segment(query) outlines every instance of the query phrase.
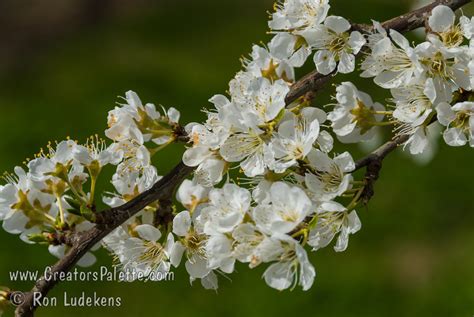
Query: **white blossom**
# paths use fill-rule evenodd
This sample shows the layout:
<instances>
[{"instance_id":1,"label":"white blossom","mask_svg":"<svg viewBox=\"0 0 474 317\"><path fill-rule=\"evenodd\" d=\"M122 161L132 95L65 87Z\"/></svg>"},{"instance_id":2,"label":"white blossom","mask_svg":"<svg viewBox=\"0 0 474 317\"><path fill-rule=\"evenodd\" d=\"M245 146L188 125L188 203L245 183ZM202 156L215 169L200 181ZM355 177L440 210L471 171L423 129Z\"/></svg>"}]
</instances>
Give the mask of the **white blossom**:
<instances>
[{"instance_id":1,"label":"white blossom","mask_svg":"<svg viewBox=\"0 0 474 317\"><path fill-rule=\"evenodd\" d=\"M332 122L331 127L341 141L350 143L368 140L372 137L375 132L373 127L383 119L384 115L376 112L385 110L381 104L372 101L372 98L367 94L358 90L351 82L344 82L337 87L336 101L338 102L333 111L328 114L328 119Z\"/></svg>"},{"instance_id":2,"label":"white blossom","mask_svg":"<svg viewBox=\"0 0 474 317\"><path fill-rule=\"evenodd\" d=\"M375 77L374 82L381 87L387 89L408 86L412 81L420 76L422 69L414 49L410 45L407 39L395 30L389 30L390 36L387 33L377 22L375 26L376 33L369 37L369 45L371 51L364 60L361 65L362 72L360 77Z\"/></svg>"},{"instance_id":3,"label":"white blossom","mask_svg":"<svg viewBox=\"0 0 474 317\"><path fill-rule=\"evenodd\" d=\"M428 20L428 24L432 32L436 33L444 44L449 47L455 47L461 45L464 39L463 34L463 30L460 24L455 23L456 18L455 14L451 8L447 6L443 5L438 5L432 10L431 15Z\"/></svg>"},{"instance_id":4,"label":"white blossom","mask_svg":"<svg viewBox=\"0 0 474 317\"><path fill-rule=\"evenodd\" d=\"M266 204L261 204L255 207L252 214L258 228L263 232L270 235L274 233L286 234L296 228L306 217L312 213L312 203L303 190L297 187L289 185L283 182L276 182L271 185L270 192L270 201Z\"/></svg>"},{"instance_id":5,"label":"white blossom","mask_svg":"<svg viewBox=\"0 0 474 317\"><path fill-rule=\"evenodd\" d=\"M284 0L282 3L276 6L276 12L272 14L271 20L269 22L269 26L272 30L279 31L287 31L297 35L302 35L304 38L305 31L310 30L324 21L330 8L329 0Z\"/></svg>"},{"instance_id":6,"label":"white blossom","mask_svg":"<svg viewBox=\"0 0 474 317\"><path fill-rule=\"evenodd\" d=\"M310 231L308 244L313 247L314 251L327 246L339 232L339 235L337 241L334 247L335 251L340 252L345 251L348 245L348 241L349 235L355 233L361 229L361 223L356 212L357 211L347 211L345 207L335 202L326 202L321 205L319 209L318 220L316 227Z\"/></svg>"},{"instance_id":7,"label":"white blossom","mask_svg":"<svg viewBox=\"0 0 474 317\"><path fill-rule=\"evenodd\" d=\"M296 116L290 114L286 119L282 121L278 127L278 131L271 145L271 151L274 153L275 163L272 164L271 169L278 173L282 173L288 168L296 164L298 160L304 159L312 149L319 136L320 129L320 125L326 121L326 114L322 110L315 108L304 108L300 115Z\"/></svg>"},{"instance_id":8,"label":"white blossom","mask_svg":"<svg viewBox=\"0 0 474 317\"><path fill-rule=\"evenodd\" d=\"M287 289L293 286L300 285L303 290L308 290L312 286L316 273L314 268L309 261L307 254L303 247L296 241L290 237L285 235L275 235L271 238L281 241L282 247L282 251L278 262L274 263L268 267L263 276L266 282L269 286L278 290L282 290Z\"/></svg>"},{"instance_id":9,"label":"white blossom","mask_svg":"<svg viewBox=\"0 0 474 317\"><path fill-rule=\"evenodd\" d=\"M474 147L474 102L460 102L451 107L448 103L443 103L437 106L438 119L441 124L447 127L443 134L444 139L447 144L451 146L463 146L468 143L472 147Z\"/></svg>"},{"instance_id":10,"label":"white blossom","mask_svg":"<svg viewBox=\"0 0 474 317\"><path fill-rule=\"evenodd\" d=\"M354 71L355 67L355 57L359 52L361 48L365 45L366 41L360 32L356 31L350 32L351 26L347 20L341 17L331 16L324 21L324 25L317 25L306 33L306 37L311 47L318 50L314 56L314 60L318 72L324 75L332 73L337 67L337 71L341 73L350 73Z\"/></svg>"},{"instance_id":11,"label":"white blossom","mask_svg":"<svg viewBox=\"0 0 474 317\"><path fill-rule=\"evenodd\" d=\"M325 153L319 150L313 150L308 156L311 169L305 175L305 184L309 191L311 197L318 201L329 201L341 195L351 187L352 175L350 174L355 168L355 164L350 154L347 152L341 154L332 159Z\"/></svg>"},{"instance_id":12,"label":"white blossom","mask_svg":"<svg viewBox=\"0 0 474 317\"><path fill-rule=\"evenodd\" d=\"M460 48L448 48L444 46L442 42L435 38L431 37L429 42L425 42L418 45L415 49L424 70L424 75L433 79L435 89L442 100L450 101L452 98L452 93L459 88L470 90L470 73L468 65L469 59L465 52Z\"/></svg>"},{"instance_id":13,"label":"white blossom","mask_svg":"<svg viewBox=\"0 0 474 317\"><path fill-rule=\"evenodd\" d=\"M180 238L172 247L170 251L170 261L173 266L177 267L181 261L183 254L185 254L186 258L185 267L190 276L191 282L195 279L202 279L211 273L211 269L209 268L206 254L205 245L207 238L204 234L192 226L192 221L190 213L187 211L183 211L178 213L173 220L173 233L180 237Z\"/></svg>"},{"instance_id":14,"label":"white blossom","mask_svg":"<svg viewBox=\"0 0 474 317\"><path fill-rule=\"evenodd\" d=\"M266 168L269 164L268 151L268 145L263 138L271 132L272 120L279 116L285 106L285 97L289 90L288 86L284 81L280 80L273 83L264 77L258 80L254 81L248 96L247 103L234 106L235 117L239 118L233 134L231 134L220 148L220 155L228 162L239 162L245 174L250 177L263 174Z\"/></svg>"},{"instance_id":15,"label":"white blossom","mask_svg":"<svg viewBox=\"0 0 474 317\"><path fill-rule=\"evenodd\" d=\"M134 272L135 274L128 275L130 279L137 278L140 274L149 278L158 278L170 270L170 264L169 259L170 251L174 243L173 235L170 233L164 242L160 242L162 235L160 230L148 224L141 224L132 229L135 235L131 236L121 227L118 228L103 240L105 245L115 254L119 267L125 272Z\"/></svg>"},{"instance_id":16,"label":"white blossom","mask_svg":"<svg viewBox=\"0 0 474 317\"><path fill-rule=\"evenodd\" d=\"M262 76L266 78L274 80L281 79L291 82L295 80L295 75L294 68L302 66L312 51L308 46L304 45L297 47L298 43L298 37L287 33L277 33L268 44L268 48L262 47L257 45L253 45L251 57L252 59L246 62L246 70L251 72L256 77Z\"/></svg>"},{"instance_id":17,"label":"white blossom","mask_svg":"<svg viewBox=\"0 0 474 317\"><path fill-rule=\"evenodd\" d=\"M245 215L249 211L251 199L251 196L249 191L234 184L226 183L222 189L212 189L209 194L209 204L202 209L202 214L205 214L208 220L205 224L204 231L206 234L225 233L231 232L235 227L241 223Z\"/></svg>"},{"instance_id":18,"label":"white blossom","mask_svg":"<svg viewBox=\"0 0 474 317\"><path fill-rule=\"evenodd\" d=\"M433 79L429 78L423 82L414 83L405 87L392 89L391 91L396 107L393 113L393 117L405 123L413 123L416 121L427 112L429 113L434 110L437 104L446 100L441 100L437 94L434 84Z\"/></svg>"}]
</instances>

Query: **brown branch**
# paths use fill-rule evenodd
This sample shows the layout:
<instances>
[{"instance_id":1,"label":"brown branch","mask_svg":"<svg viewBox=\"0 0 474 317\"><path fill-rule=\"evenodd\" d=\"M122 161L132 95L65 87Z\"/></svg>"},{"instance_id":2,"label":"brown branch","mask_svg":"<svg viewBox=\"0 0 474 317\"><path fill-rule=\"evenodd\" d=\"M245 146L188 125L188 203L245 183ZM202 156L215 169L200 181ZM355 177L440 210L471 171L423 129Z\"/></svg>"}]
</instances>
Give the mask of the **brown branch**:
<instances>
[{"instance_id":1,"label":"brown branch","mask_svg":"<svg viewBox=\"0 0 474 317\"><path fill-rule=\"evenodd\" d=\"M69 237L68 241L72 246L66 256L55 264L52 268L52 273L69 272L85 253L117 227L151 203L161 200L167 210L159 212L157 221L168 221L170 211L169 202L176 188L194 169L186 166L181 162L168 174L159 181L150 189L123 205L118 207L109 209L99 213L96 226L88 231ZM376 151L356 163L357 170L367 166L366 177L366 184L362 198L368 201L373 194L373 184L378 177L383 158L407 140L408 136L400 136L392 141L388 142ZM387 29L391 28L401 32L409 31L422 26L433 7L439 4L449 5L454 11L472 0L440 0L420 9L387 21L382 24ZM334 73L324 76L314 71L295 82L286 98L287 105L308 94L309 99L313 98L315 93L324 87L335 74ZM30 292L25 294L25 300L22 305L18 306L15 313L17 317L32 317L36 308L33 295L38 292L43 298L59 282L54 280L47 280L42 276ZM354 24L353 28L361 30L366 33L372 30L371 26L366 25ZM186 136L180 135L181 139L186 140Z\"/></svg>"},{"instance_id":2,"label":"brown branch","mask_svg":"<svg viewBox=\"0 0 474 317\"><path fill-rule=\"evenodd\" d=\"M374 185L378 178L382 167L382 162L386 156L408 140L409 136L407 135L401 135L396 137L392 140L387 142L380 147L376 150L363 158L357 161L355 171L359 170L365 167L366 169L364 180L364 188L362 193L360 197L360 201L366 205L373 196L374 194Z\"/></svg>"},{"instance_id":3,"label":"brown branch","mask_svg":"<svg viewBox=\"0 0 474 317\"><path fill-rule=\"evenodd\" d=\"M409 139L409 135L397 135L394 139L386 143L370 154L356 162L356 171L362 168L366 167L364 182L365 182L363 191L359 199L366 205L373 196L374 194L374 185L378 178L382 166L382 162L386 156ZM452 102L455 103L469 100L472 93L468 91L464 91L456 94ZM437 121L436 115L429 121L428 125L429 125Z\"/></svg>"},{"instance_id":4,"label":"brown branch","mask_svg":"<svg viewBox=\"0 0 474 317\"><path fill-rule=\"evenodd\" d=\"M192 172L193 168L186 166L181 162L168 174L161 179L150 189L142 193L132 200L121 206L106 210L98 214L99 223L93 228L86 232L74 235L74 240L71 241L73 245L65 257L57 262L51 269L52 276L60 272L69 272L85 253L117 227L148 205L160 199L169 199L178 185ZM38 280L33 288L29 293L25 294L25 299L22 305L18 306L15 312L16 316L33 316L35 308L34 303L34 294L41 294L42 298L59 282L53 279L47 279L43 276Z\"/></svg>"}]
</instances>

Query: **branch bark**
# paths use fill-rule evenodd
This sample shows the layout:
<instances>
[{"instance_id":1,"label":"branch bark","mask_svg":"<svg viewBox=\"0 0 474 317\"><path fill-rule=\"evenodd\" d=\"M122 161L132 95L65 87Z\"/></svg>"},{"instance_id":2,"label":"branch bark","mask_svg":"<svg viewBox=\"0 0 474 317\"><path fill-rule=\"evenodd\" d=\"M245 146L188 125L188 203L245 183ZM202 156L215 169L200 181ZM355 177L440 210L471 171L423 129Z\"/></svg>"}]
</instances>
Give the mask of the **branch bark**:
<instances>
[{"instance_id":1,"label":"branch bark","mask_svg":"<svg viewBox=\"0 0 474 317\"><path fill-rule=\"evenodd\" d=\"M359 170L365 167L366 169L364 180L364 187L360 199L365 205L370 201L374 194L374 185L378 178L379 178L379 174L382 168L382 163L385 157L407 141L409 137L408 135L400 135L392 140L387 142L373 152L366 156L356 162L356 166L355 171Z\"/></svg>"},{"instance_id":2,"label":"branch bark","mask_svg":"<svg viewBox=\"0 0 474 317\"><path fill-rule=\"evenodd\" d=\"M66 256L55 264L52 268L52 273L69 272L85 253L117 227L151 203L158 201L169 202L172 197L177 186L187 177L191 174L194 168L189 167L180 162L173 170L159 181L150 189L146 191L124 205L106 210L98 214L96 226L88 231L69 238L69 242L72 246ZM356 170L366 167L366 183L362 198L366 203L373 196L373 185L378 177L382 164L383 159L390 153L407 140L408 136L402 135L388 142L374 152L363 158L356 163ZM400 32L407 32L422 26L431 11L436 5L443 4L448 6L455 10L472 1L470 0L438 0L431 4L415 11L402 15L382 23L383 27L387 29L394 29ZM286 98L286 104L288 105L309 93L313 96L327 84L336 73L333 73L325 76L313 71L302 78L294 84ZM36 308L33 295L38 292L43 298L59 281L45 279L44 275L35 284L32 290L25 294L25 301L16 309L15 316L20 317L32 317ZM366 33L372 31L372 26L361 24L353 24L353 28ZM166 217L170 215L160 213L159 217Z\"/></svg>"},{"instance_id":3,"label":"branch bark","mask_svg":"<svg viewBox=\"0 0 474 317\"><path fill-rule=\"evenodd\" d=\"M116 228L145 207L150 204L161 199L168 199L173 195L175 188L194 170L180 162L173 170L161 179L150 189L142 193L132 200L121 206L106 210L98 214L98 222L96 226L88 231L74 236L69 242L73 244L66 256L60 260L52 267L50 276L54 276L61 272L69 272L82 257L87 252L95 245ZM35 284L32 290L26 294L23 304L17 307L15 314L17 316L28 317L33 316L36 308L34 304L34 294L40 294L43 298L59 281L52 279L47 279L43 275Z\"/></svg>"}]
</instances>

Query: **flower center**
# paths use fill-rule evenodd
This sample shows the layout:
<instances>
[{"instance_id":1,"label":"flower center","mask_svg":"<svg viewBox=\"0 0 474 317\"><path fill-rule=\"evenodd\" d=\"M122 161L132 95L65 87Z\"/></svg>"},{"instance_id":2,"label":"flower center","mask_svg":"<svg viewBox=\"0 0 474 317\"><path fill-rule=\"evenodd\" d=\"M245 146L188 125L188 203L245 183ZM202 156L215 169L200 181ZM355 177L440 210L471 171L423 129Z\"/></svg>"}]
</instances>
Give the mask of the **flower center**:
<instances>
[{"instance_id":1,"label":"flower center","mask_svg":"<svg viewBox=\"0 0 474 317\"><path fill-rule=\"evenodd\" d=\"M204 236L199 234L194 231L192 231L188 233L183 242L189 254L196 254L202 257L205 257L205 251L203 247L203 243L205 242L205 238Z\"/></svg>"},{"instance_id":2,"label":"flower center","mask_svg":"<svg viewBox=\"0 0 474 317\"><path fill-rule=\"evenodd\" d=\"M277 69L279 65L277 62L276 64L272 58L267 68L261 70L262 77L266 78L272 81L275 81L279 79L279 77L277 73Z\"/></svg>"},{"instance_id":3,"label":"flower center","mask_svg":"<svg viewBox=\"0 0 474 317\"><path fill-rule=\"evenodd\" d=\"M167 256L163 247L160 243L149 241L145 241L144 244L145 251L143 253L139 258L139 261L149 264L150 267L155 268L159 266L165 259L166 261Z\"/></svg>"},{"instance_id":4,"label":"flower center","mask_svg":"<svg viewBox=\"0 0 474 317\"><path fill-rule=\"evenodd\" d=\"M334 53L338 53L344 50L346 46L348 38L348 34L347 33L343 33L341 34L334 34L333 38L330 41L327 46L328 50Z\"/></svg>"},{"instance_id":5,"label":"flower center","mask_svg":"<svg viewBox=\"0 0 474 317\"><path fill-rule=\"evenodd\" d=\"M350 110L350 112L354 117L351 122L356 122L358 127L361 129L361 134L364 134L372 128L374 122L376 121L375 116L373 112L373 108L370 108L365 105L362 101L358 100L357 101L357 106Z\"/></svg>"},{"instance_id":6,"label":"flower center","mask_svg":"<svg viewBox=\"0 0 474 317\"><path fill-rule=\"evenodd\" d=\"M448 47L455 47L460 45L464 41L464 37L461 29L459 25L456 25L446 32L439 34L444 44Z\"/></svg>"},{"instance_id":7,"label":"flower center","mask_svg":"<svg viewBox=\"0 0 474 317\"><path fill-rule=\"evenodd\" d=\"M453 124L453 126L462 130L463 132L468 133L470 132L469 118L473 114L467 111L461 111L456 114L456 117L452 124Z\"/></svg>"},{"instance_id":8,"label":"flower center","mask_svg":"<svg viewBox=\"0 0 474 317\"><path fill-rule=\"evenodd\" d=\"M298 219L298 213L296 211L292 210L292 211L281 212L283 220L289 222L296 222Z\"/></svg>"},{"instance_id":9,"label":"flower center","mask_svg":"<svg viewBox=\"0 0 474 317\"><path fill-rule=\"evenodd\" d=\"M449 67L452 62L448 60L447 61L441 52L437 52L433 57L422 61L428 68L428 72L434 77L440 77L446 80L450 79L452 77L450 73L449 72Z\"/></svg>"},{"instance_id":10,"label":"flower center","mask_svg":"<svg viewBox=\"0 0 474 317\"><path fill-rule=\"evenodd\" d=\"M329 191L329 192L337 189L340 185L342 181L343 175L343 174L340 169L336 164L332 164L330 172L320 171L316 171L316 173L315 174L322 183L325 184L325 191Z\"/></svg>"}]
</instances>

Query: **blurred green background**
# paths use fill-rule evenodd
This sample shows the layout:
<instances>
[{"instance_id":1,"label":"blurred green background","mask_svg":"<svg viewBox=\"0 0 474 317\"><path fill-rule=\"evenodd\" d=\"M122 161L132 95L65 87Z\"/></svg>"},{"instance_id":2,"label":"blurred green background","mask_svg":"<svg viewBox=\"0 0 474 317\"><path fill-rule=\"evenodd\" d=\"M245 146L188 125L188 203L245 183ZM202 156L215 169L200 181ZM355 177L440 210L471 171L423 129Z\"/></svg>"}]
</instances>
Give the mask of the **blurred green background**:
<instances>
[{"instance_id":1,"label":"blurred green background","mask_svg":"<svg viewBox=\"0 0 474 317\"><path fill-rule=\"evenodd\" d=\"M113 108L118 96L130 89L137 91L144 102L174 106L181 110L183 123L205 119L200 109L208 106L208 98L227 89L227 83L240 68L239 57L250 52L251 44L267 40L267 13L272 7L271 0L165 0L157 1L55 0L31 1L1 0L0 5L0 169L9 171L51 140L60 140L67 136L83 141L93 133L103 134L108 110ZM330 248L310 255L318 274L312 289L306 293L300 290L279 292L269 288L261 278L263 268L251 270L241 264L229 280L221 278L218 293L203 290L198 283L190 287L187 274L181 269L176 272L174 282L121 284L112 282L62 283L50 294L59 297L65 291L72 295L83 291L104 296L122 296L123 303L121 308L41 308L37 316L169 316L400 316L474 316L474 227L473 150L468 148L450 148L440 143L438 155L429 164L421 166L398 152L388 158L376 188L376 195L367 209L358 211L364 228L352 238L347 252L336 253ZM9 281L8 272L20 269L40 270L56 261L43 247L28 245L1 231L0 285L28 291L33 283ZM367 22L371 19L383 20L407 11L414 4L409 0L333 0L331 13L359 22ZM181 149L172 149L157 164L162 175L179 160ZM382 101L389 96L374 87L370 80L355 79L360 88L369 92L378 100ZM111 264L111 258L101 250L97 266ZM327 92L315 102L324 104L334 89L329 86Z\"/></svg>"}]
</instances>

